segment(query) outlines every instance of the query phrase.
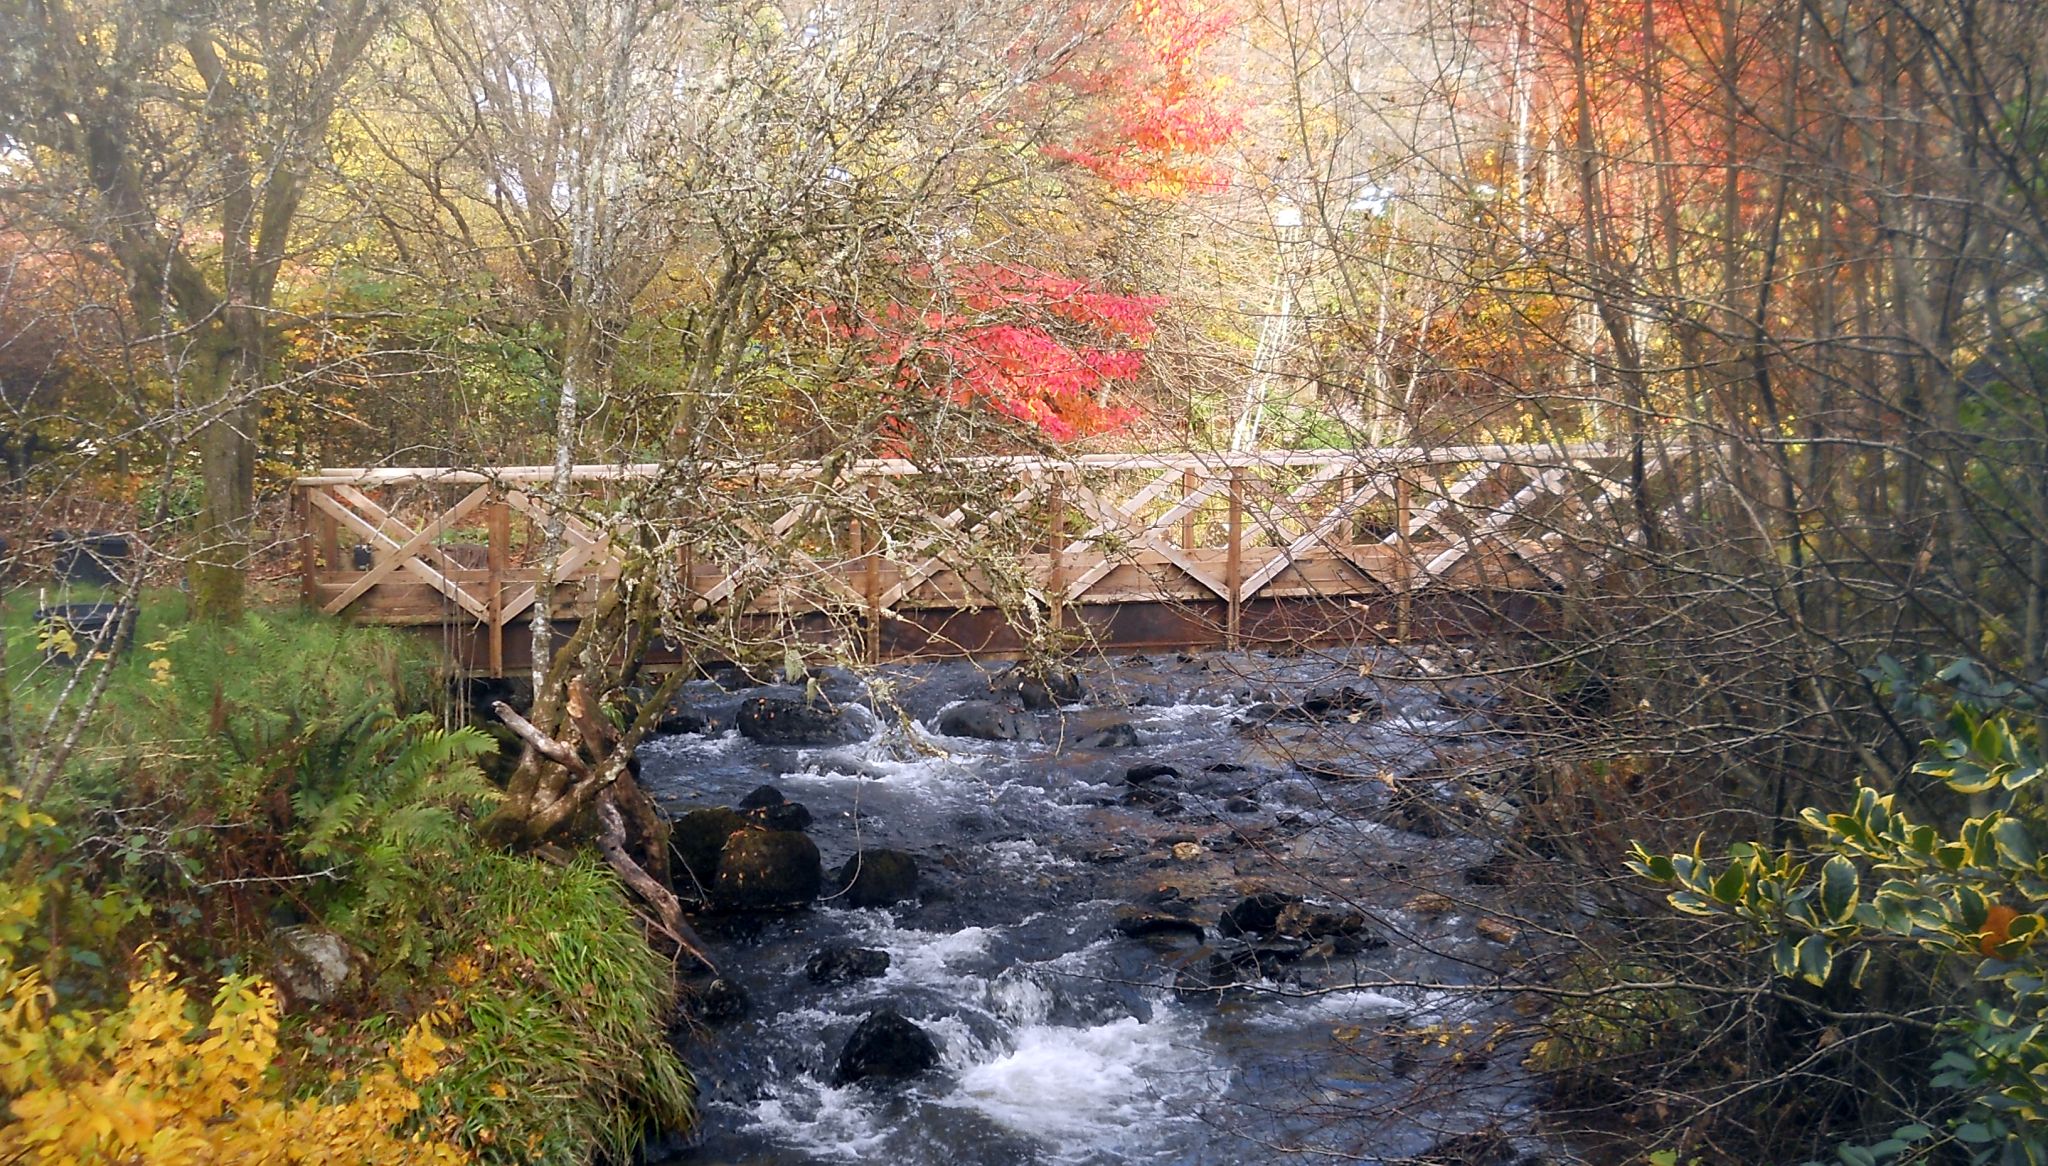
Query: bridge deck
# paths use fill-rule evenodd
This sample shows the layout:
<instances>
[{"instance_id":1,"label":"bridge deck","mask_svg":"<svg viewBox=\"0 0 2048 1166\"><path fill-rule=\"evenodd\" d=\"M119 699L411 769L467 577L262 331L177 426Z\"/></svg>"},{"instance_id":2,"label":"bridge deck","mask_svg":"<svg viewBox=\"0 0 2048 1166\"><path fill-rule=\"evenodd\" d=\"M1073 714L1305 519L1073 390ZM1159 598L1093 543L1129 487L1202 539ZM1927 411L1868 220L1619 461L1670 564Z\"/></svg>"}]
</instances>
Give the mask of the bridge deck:
<instances>
[{"instance_id":1,"label":"bridge deck","mask_svg":"<svg viewBox=\"0 0 2048 1166\"><path fill-rule=\"evenodd\" d=\"M1005 523L1007 577L1022 576L1051 619L1113 651L1442 636L1487 620L1533 618L1562 584L1591 566L1588 549L1626 537L1624 458L1596 447L1489 446L1441 449L971 459L935 472L889 458L832 468L811 464L690 467L693 479L733 505L753 544L676 548L675 579L695 608L820 635L853 625L870 660L1015 653L1024 643L991 598L1000 581L960 547ZM439 635L463 667L494 675L526 665L526 622L537 596L548 467L336 469L298 479L305 599L323 611ZM564 547L550 611L573 623L623 571L624 498L677 466L576 466L576 502L562 514ZM944 476L961 472L995 486L981 503L940 512ZM885 515L920 512L918 529L891 529Z\"/></svg>"}]
</instances>

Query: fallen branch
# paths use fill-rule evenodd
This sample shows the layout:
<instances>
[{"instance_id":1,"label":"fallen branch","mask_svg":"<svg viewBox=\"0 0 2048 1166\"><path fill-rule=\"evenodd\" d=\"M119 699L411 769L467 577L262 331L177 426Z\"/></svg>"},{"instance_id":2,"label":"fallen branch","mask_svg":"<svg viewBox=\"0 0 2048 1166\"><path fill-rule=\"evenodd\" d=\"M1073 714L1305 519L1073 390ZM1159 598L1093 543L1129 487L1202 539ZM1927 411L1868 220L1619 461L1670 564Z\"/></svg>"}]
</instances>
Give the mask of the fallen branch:
<instances>
[{"instance_id":1,"label":"fallen branch","mask_svg":"<svg viewBox=\"0 0 2048 1166\"><path fill-rule=\"evenodd\" d=\"M600 829L596 841L599 850L621 879L656 912L658 926L682 950L716 975L717 967L705 952L703 943L683 917L681 906L675 895L634 860L626 848L626 832L624 820L611 790L607 789L593 802Z\"/></svg>"}]
</instances>

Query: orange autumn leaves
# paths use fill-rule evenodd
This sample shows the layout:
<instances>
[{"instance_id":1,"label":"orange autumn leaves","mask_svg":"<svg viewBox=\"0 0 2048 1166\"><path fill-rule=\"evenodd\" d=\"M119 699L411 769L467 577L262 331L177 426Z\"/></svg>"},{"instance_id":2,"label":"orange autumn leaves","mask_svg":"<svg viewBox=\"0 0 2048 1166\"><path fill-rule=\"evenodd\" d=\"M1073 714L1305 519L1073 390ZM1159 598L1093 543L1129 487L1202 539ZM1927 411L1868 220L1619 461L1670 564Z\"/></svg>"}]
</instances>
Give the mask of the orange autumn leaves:
<instances>
[{"instance_id":1,"label":"orange autumn leaves","mask_svg":"<svg viewBox=\"0 0 2048 1166\"><path fill-rule=\"evenodd\" d=\"M1047 147L1047 156L1085 168L1117 190L1166 197L1227 185L1227 176L1211 160L1240 128L1242 116L1224 97L1228 80L1210 66L1216 47L1240 19L1233 6L1197 0L1135 0L1107 32L1103 54L1066 72L1060 80L1082 99L1087 109L1086 125L1074 139Z\"/></svg>"}]
</instances>

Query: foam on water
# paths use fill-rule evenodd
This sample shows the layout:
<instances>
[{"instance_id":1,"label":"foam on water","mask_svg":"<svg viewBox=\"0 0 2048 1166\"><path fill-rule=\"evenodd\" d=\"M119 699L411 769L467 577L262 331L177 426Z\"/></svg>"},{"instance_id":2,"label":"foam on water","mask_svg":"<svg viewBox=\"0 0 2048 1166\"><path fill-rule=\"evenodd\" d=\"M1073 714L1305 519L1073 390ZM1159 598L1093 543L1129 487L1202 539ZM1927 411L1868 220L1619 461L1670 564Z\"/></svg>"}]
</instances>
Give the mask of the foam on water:
<instances>
[{"instance_id":1,"label":"foam on water","mask_svg":"<svg viewBox=\"0 0 2048 1166\"><path fill-rule=\"evenodd\" d=\"M695 733L647 737L638 747L639 754L660 758L676 758L718 756L731 753L744 739L737 730L727 730L722 733L710 736Z\"/></svg>"},{"instance_id":2,"label":"foam on water","mask_svg":"<svg viewBox=\"0 0 2048 1166\"><path fill-rule=\"evenodd\" d=\"M876 1096L854 1084L838 1089L806 1074L774 1075L763 1084L763 1096L751 1105L730 1104L742 1115L742 1130L769 1135L778 1142L822 1158L854 1162L867 1161L888 1142L888 1131L877 1124Z\"/></svg>"},{"instance_id":3,"label":"foam on water","mask_svg":"<svg viewBox=\"0 0 2048 1166\"><path fill-rule=\"evenodd\" d=\"M1000 1048L975 1057L982 1050L962 1050L973 1062L948 1065L958 1073L958 1089L944 1102L973 1109L1008 1128L1046 1144L1054 1159L1072 1161L1105 1153L1134 1154L1158 1142L1158 1124L1181 1116L1221 1090L1226 1077L1200 1043L1198 1033L1167 1006L1154 1004L1150 1018L1128 1016L1087 1027L1028 1023L1010 1032ZM1034 1005L1026 992L1017 999L1028 1013Z\"/></svg>"},{"instance_id":4,"label":"foam on water","mask_svg":"<svg viewBox=\"0 0 2048 1166\"><path fill-rule=\"evenodd\" d=\"M1291 997L1280 994L1271 999L1274 1007L1244 1016L1241 1022L1249 1027L1284 1030L1318 1026L1334 1021L1397 1019L1410 1026L1425 1026L1452 1022L1484 1006L1484 998L1440 991L1415 991L1385 992L1369 989L1346 992L1334 992L1307 998Z\"/></svg>"}]
</instances>

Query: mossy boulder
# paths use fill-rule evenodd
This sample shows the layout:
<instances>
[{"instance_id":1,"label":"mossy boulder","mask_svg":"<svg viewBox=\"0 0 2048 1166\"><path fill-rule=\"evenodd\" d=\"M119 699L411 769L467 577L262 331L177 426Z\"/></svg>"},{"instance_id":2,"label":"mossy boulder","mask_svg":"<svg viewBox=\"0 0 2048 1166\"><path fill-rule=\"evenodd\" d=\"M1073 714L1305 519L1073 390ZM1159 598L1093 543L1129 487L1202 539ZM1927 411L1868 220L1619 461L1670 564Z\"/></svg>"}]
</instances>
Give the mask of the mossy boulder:
<instances>
[{"instance_id":1,"label":"mossy boulder","mask_svg":"<svg viewBox=\"0 0 2048 1166\"><path fill-rule=\"evenodd\" d=\"M869 848L848 859L838 868L835 884L840 890L839 902L848 907L879 907L915 897L918 883L918 868L913 856L904 851L884 848Z\"/></svg>"},{"instance_id":2,"label":"mossy boulder","mask_svg":"<svg viewBox=\"0 0 2048 1166\"><path fill-rule=\"evenodd\" d=\"M808 836L793 830L745 830L729 836L719 857L711 898L713 905L725 910L772 910L806 906L818 897L823 883L823 868L818 849Z\"/></svg>"},{"instance_id":3,"label":"mossy boulder","mask_svg":"<svg viewBox=\"0 0 2048 1166\"><path fill-rule=\"evenodd\" d=\"M693 809L673 822L670 837L671 875L678 894L702 900L716 881L722 852L733 835L752 826L748 816L740 811L722 807Z\"/></svg>"}]
</instances>

